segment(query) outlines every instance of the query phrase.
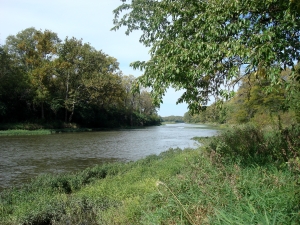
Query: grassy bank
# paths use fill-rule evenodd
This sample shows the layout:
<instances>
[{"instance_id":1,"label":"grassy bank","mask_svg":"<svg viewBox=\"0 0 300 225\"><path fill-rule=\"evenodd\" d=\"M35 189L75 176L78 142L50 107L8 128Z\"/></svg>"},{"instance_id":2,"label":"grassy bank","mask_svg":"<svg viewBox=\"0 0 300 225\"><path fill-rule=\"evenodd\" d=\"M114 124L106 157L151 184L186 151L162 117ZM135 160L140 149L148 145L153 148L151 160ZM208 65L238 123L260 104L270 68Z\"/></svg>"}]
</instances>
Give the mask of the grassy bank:
<instances>
[{"instance_id":1,"label":"grassy bank","mask_svg":"<svg viewBox=\"0 0 300 225\"><path fill-rule=\"evenodd\" d=\"M64 133L77 132L81 132L92 131L92 129L86 128L66 128L62 129L47 129L29 130L22 130L18 129L12 130L0 130L0 136L9 136L26 135L46 135L58 133Z\"/></svg>"},{"instance_id":2,"label":"grassy bank","mask_svg":"<svg viewBox=\"0 0 300 225\"><path fill-rule=\"evenodd\" d=\"M265 133L252 126L236 128L225 132L216 138L204 139L207 143L202 147L196 150L186 149L187 150L174 149L163 153L158 156L152 155L136 162L108 164L87 169L79 173L55 176L45 175L38 178L20 189L10 189L2 192L0 198L0 224L148 224L300 224L300 194L299 179L300 163L295 154L299 154L299 145L297 141L300 133L295 128L282 132ZM281 154L286 143L287 149L294 154ZM259 148L255 140L260 142ZM289 161L284 161L287 155Z\"/></svg>"},{"instance_id":3,"label":"grassy bank","mask_svg":"<svg viewBox=\"0 0 300 225\"><path fill-rule=\"evenodd\" d=\"M48 123L39 121L40 122L33 123L35 122L15 123L1 123L0 126L0 136L5 136L26 135L46 135L54 133L69 132L78 132L88 130L85 128L78 128L76 124L57 122Z\"/></svg>"},{"instance_id":4,"label":"grassy bank","mask_svg":"<svg viewBox=\"0 0 300 225\"><path fill-rule=\"evenodd\" d=\"M27 135L45 135L59 133L83 132L98 131L106 131L122 129L137 129L142 127L140 126L123 126L111 128L87 128L81 127L74 123L12 123L14 124L11 123L7 124L0 124L0 136L4 136Z\"/></svg>"},{"instance_id":5,"label":"grassy bank","mask_svg":"<svg viewBox=\"0 0 300 225\"><path fill-rule=\"evenodd\" d=\"M7 136L24 135L45 135L50 134L53 132L50 130L45 129L33 130L20 130L16 129L18 130L3 130L5 131L0 130L0 136Z\"/></svg>"}]
</instances>

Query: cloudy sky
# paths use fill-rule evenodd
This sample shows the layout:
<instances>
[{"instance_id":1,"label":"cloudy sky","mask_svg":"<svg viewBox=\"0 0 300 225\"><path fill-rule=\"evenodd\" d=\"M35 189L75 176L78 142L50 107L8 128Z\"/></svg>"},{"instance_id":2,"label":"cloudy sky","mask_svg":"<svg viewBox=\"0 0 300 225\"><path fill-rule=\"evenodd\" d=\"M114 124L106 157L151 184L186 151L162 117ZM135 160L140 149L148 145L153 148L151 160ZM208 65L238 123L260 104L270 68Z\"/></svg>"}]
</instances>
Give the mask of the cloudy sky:
<instances>
[{"instance_id":1,"label":"cloudy sky","mask_svg":"<svg viewBox=\"0 0 300 225\"><path fill-rule=\"evenodd\" d=\"M139 32L132 33L128 36L125 35L125 29L114 31L110 31L113 25L113 15L112 11L121 4L121 0L27 0L0 0L0 44L4 44L5 40L8 35L15 35L26 28L33 27L39 30L43 30L47 29L57 33L59 37L63 40L67 37L74 37L78 39L82 38L84 42L88 42L98 50L101 50L107 54L116 58L120 64L120 68L125 75L129 75L140 76L143 72L134 70L128 65L132 62L138 60L149 60L148 49L139 43ZM187 104L180 104L176 105L176 100L181 96L180 92L176 92L171 88L165 96L163 100L164 102L158 111L159 115L164 116L175 115L182 116L187 110Z\"/></svg>"}]
</instances>

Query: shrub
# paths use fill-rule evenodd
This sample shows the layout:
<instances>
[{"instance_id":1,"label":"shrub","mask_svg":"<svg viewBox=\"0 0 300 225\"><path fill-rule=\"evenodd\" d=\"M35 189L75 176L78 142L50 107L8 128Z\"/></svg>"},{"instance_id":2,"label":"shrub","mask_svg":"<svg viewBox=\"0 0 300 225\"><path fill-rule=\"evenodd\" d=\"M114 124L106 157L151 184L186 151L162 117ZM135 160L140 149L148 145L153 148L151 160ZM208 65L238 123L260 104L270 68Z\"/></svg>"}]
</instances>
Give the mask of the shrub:
<instances>
[{"instance_id":1,"label":"shrub","mask_svg":"<svg viewBox=\"0 0 300 225\"><path fill-rule=\"evenodd\" d=\"M224 130L218 137L211 138L207 148L210 152L214 152L224 157L224 159L232 161L241 161L242 164L257 164L261 165L269 162L281 165L300 156L300 125L296 125L280 130L263 130L252 124L246 124L244 125L238 126Z\"/></svg>"}]
</instances>

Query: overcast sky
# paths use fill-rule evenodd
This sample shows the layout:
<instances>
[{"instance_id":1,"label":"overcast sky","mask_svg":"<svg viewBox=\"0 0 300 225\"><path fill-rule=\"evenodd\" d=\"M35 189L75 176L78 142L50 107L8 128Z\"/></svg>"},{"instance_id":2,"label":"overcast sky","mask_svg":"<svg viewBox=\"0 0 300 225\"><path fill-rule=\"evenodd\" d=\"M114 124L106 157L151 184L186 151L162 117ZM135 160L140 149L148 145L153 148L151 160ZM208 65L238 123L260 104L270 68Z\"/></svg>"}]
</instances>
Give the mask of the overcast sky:
<instances>
[{"instance_id":1,"label":"overcast sky","mask_svg":"<svg viewBox=\"0 0 300 225\"><path fill-rule=\"evenodd\" d=\"M125 29L114 31L109 31L113 26L113 15L112 11L121 4L121 0L0 0L0 44L5 44L5 40L8 35L15 35L26 28L33 27L39 30L43 30L47 29L57 33L59 37L63 40L67 37L74 37L78 39L82 38L83 42L87 42L97 49L117 59L120 64L120 68L125 75L129 75L140 76L143 72L134 70L128 65L135 60L149 60L148 50L139 41L139 32L132 33L128 36L125 35ZM158 114L162 116L176 115L181 116L187 111L187 104L176 104L176 100L180 97L181 92L176 92L171 88L164 98Z\"/></svg>"}]
</instances>

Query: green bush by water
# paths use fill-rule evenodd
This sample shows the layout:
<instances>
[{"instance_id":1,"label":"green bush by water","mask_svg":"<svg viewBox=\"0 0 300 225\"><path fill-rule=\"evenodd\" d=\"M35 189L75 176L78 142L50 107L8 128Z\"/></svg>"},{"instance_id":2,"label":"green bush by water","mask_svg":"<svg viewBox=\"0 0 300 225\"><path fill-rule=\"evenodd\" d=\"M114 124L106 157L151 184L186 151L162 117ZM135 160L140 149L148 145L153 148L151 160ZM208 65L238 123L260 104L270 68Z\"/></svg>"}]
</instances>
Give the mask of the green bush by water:
<instances>
[{"instance_id":1,"label":"green bush by water","mask_svg":"<svg viewBox=\"0 0 300 225\"><path fill-rule=\"evenodd\" d=\"M300 209L299 164L297 160L297 155L290 154L287 163L282 155L282 147L285 146L298 154L297 128L290 128L288 132L264 132L251 127L238 127L230 131L222 132L218 138L206 139L207 143L202 147L196 150L186 149L187 150L172 149L159 155L152 155L136 162L107 164L88 169L78 173L53 176L45 175L34 180L29 184L19 189L13 189L2 191L0 198L0 224L106 224L278 224L300 224ZM271 148L270 139L275 135L279 140L273 140ZM265 153L267 148L271 156ZM251 141L256 139L260 144ZM264 150L262 155L260 148Z\"/></svg>"},{"instance_id":2,"label":"green bush by water","mask_svg":"<svg viewBox=\"0 0 300 225\"><path fill-rule=\"evenodd\" d=\"M211 138L207 146L208 151L212 151L222 156L224 160L232 160L236 162L240 160L243 165L254 165L252 164L262 165L270 163L279 165L285 164L298 159L300 156L300 124L279 130L274 129L272 130L263 130L251 124L247 124L227 129L218 136ZM199 141L204 140L200 138Z\"/></svg>"}]
</instances>

